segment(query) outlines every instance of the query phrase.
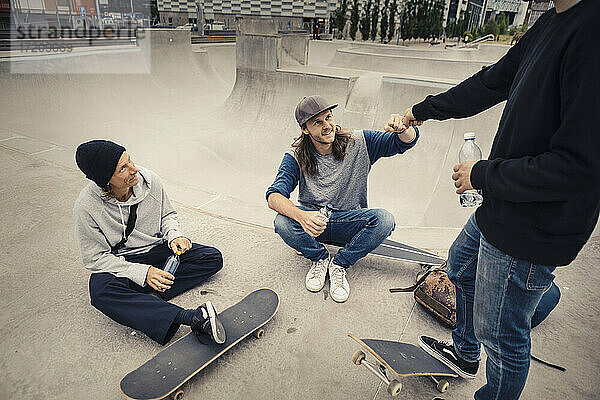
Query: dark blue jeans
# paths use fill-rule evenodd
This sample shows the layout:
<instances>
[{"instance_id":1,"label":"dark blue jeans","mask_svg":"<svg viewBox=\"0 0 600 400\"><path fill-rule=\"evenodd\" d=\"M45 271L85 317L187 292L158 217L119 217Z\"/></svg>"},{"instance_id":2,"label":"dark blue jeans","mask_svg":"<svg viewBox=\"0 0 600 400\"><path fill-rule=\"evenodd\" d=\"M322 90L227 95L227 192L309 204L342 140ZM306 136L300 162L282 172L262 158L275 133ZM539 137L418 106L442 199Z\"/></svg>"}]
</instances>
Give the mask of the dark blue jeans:
<instances>
[{"instance_id":1,"label":"dark blue jeans","mask_svg":"<svg viewBox=\"0 0 600 400\"><path fill-rule=\"evenodd\" d=\"M89 282L91 304L104 314L118 323L140 331L161 344L166 344L173 336L180 325L172 323L182 307L167 302L172 298L199 285L222 268L223 262L221 253L216 248L193 243L192 248L180 256L181 262L175 274L175 279L171 288L162 293L157 293L160 298L153 295L154 290L147 285L142 287L125 277L117 277L110 273L92 273ZM165 244L154 247L146 253L126 256L127 261L150 265L158 268L162 268L166 260L174 252Z\"/></svg>"},{"instance_id":2,"label":"dark blue jeans","mask_svg":"<svg viewBox=\"0 0 600 400\"><path fill-rule=\"evenodd\" d=\"M448 259L448 271L449 277L456 287L456 301L457 323L452 335L456 351L464 360L475 361L480 358L480 344L483 344L487 354L486 373L487 383L475 393L475 400L505 400L518 399L526 382L530 361L530 334L532 319L545 292L553 283L555 266L540 265L514 258L491 245L480 232L473 214L451 247ZM549 312L547 307L538 314L538 324L541 316L545 317ZM548 291L549 296L555 296L556 291ZM555 301L551 300L548 305Z\"/></svg>"},{"instance_id":3,"label":"dark blue jeans","mask_svg":"<svg viewBox=\"0 0 600 400\"><path fill-rule=\"evenodd\" d=\"M279 234L286 244L298 251L305 257L312 261L316 261L328 257L329 253L323 243L338 245L342 247L333 259L336 264L346 268L354 264L360 259L379 246L391 233L395 227L394 215L383 209L360 209L356 210L340 211L334 210L324 232L316 238L310 236L297 221L282 215L278 214L274 221L275 232ZM317 211L306 207L298 207L304 210Z\"/></svg>"}]
</instances>

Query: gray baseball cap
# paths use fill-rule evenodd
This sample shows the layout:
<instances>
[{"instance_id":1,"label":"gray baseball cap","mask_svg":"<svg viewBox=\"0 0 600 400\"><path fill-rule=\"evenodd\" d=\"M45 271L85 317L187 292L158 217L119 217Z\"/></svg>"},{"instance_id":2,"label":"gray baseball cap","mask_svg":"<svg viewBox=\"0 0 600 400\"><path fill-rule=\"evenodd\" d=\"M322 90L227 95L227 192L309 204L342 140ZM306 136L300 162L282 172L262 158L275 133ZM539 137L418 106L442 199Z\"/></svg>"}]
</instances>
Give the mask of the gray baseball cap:
<instances>
[{"instance_id":1,"label":"gray baseball cap","mask_svg":"<svg viewBox=\"0 0 600 400\"><path fill-rule=\"evenodd\" d=\"M325 100L322 96L318 95L314 95L312 96L304 97L297 106L295 110L295 117L300 127L313 117L327 110L333 109L339 105L337 104L331 104Z\"/></svg>"}]
</instances>

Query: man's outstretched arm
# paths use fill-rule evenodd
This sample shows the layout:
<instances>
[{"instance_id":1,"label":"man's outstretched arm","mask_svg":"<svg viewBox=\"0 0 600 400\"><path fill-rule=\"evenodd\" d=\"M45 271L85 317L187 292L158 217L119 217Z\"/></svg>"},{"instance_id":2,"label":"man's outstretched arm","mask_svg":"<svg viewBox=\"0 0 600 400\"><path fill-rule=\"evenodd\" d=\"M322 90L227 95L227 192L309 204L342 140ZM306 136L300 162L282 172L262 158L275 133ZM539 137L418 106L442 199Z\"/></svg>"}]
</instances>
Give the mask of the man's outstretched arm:
<instances>
[{"instance_id":1,"label":"man's outstretched arm","mask_svg":"<svg viewBox=\"0 0 600 400\"><path fill-rule=\"evenodd\" d=\"M435 95L429 95L422 101L407 109L404 113L402 123L406 126L416 126L429 119L444 120L451 118L466 118L477 114L507 99L511 87L519 66L523 50L527 45L530 37L535 30L535 26L528 31L518 43L514 46L499 60L494 64L483 69L445 92Z\"/></svg>"}]
</instances>

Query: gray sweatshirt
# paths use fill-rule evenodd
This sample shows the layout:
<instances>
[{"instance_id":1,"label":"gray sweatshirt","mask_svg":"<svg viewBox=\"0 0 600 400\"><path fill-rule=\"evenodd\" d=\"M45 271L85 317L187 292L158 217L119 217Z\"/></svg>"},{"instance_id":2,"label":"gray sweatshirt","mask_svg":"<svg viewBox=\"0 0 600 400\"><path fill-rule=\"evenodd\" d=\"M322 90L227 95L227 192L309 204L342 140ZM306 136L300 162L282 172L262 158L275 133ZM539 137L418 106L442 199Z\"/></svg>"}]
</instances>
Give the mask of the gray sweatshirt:
<instances>
[{"instance_id":1,"label":"gray sweatshirt","mask_svg":"<svg viewBox=\"0 0 600 400\"><path fill-rule=\"evenodd\" d=\"M174 238L184 236L179 230L176 212L169 200L158 175L147 169L138 166L138 175L139 181L133 188L133 194L125 203L112 198L106 201L103 197L103 191L92 181L83 189L75 203L73 212L76 226L76 236L84 266L93 273L111 273L118 277L126 277L141 286L145 286L145 281L149 265L125 261L124 255L144 253L154 247L163 243L170 243ZM117 244L124 236L131 205L138 203L137 220L134 228L124 246L113 255L110 247Z\"/></svg>"}]
</instances>

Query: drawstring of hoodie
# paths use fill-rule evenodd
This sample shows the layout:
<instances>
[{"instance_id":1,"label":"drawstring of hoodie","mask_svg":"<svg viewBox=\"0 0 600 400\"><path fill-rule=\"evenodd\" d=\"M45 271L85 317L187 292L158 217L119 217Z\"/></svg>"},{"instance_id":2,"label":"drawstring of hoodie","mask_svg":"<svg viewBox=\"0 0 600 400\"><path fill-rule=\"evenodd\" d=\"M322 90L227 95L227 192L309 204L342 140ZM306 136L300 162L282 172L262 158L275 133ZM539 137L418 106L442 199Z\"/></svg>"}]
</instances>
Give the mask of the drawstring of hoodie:
<instances>
[{"instance_id":1,"label":"drawstring of hoodie","mask_svg":"<svg viewBox=\"0 0 600 400\"><path fill-rule=\"evenodd\" d=\"M122 221L123 233L123 240L126 236L126 227L123 215L122 209L120 204L118 204L119 209L120 213L121 221Z\"/></svg>"}]
</instances>

